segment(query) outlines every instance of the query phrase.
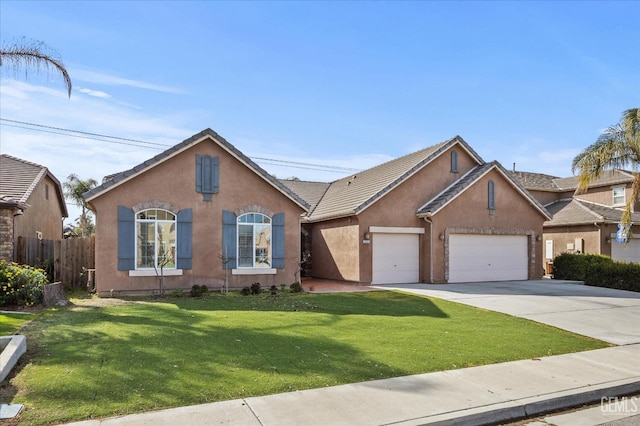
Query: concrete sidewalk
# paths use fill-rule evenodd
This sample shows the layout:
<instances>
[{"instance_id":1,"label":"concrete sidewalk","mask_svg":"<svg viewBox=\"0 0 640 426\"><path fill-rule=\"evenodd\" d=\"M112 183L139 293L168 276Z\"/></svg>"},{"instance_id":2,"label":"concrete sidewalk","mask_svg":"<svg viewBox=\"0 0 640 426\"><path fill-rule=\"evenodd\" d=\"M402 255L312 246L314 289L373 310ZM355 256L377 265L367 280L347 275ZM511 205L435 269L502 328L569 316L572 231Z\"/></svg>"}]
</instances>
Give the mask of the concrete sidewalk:
<instances>
[{"instance_id":1,"label":"concrete sidewalk","mask_svg":"<svg viewBox=\"0 0 640 426\"><path fill-rule=\"evenodd\" d=\"M366 425L481 424L503 422L588 403L596 403L605 398L640 393L640 343L591 351L440 372L280 394L178 408L101 420L91 420L72 424L85 426L134 425L207 425L280 426L317 425L322 426L345 425Z\"/></svg>"}]
</instances>

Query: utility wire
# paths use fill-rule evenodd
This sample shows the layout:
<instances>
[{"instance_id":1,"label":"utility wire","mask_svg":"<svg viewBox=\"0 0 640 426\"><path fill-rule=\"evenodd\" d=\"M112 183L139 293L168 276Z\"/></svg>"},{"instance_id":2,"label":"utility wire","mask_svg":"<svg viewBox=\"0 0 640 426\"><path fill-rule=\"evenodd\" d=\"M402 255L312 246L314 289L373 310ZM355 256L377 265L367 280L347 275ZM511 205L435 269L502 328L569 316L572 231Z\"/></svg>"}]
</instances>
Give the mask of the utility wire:
<instances>
[{"instance_id":1,"label":"utility wire","mask_svg":"<svg viewBox=\"0 0 640 426\"><path fill-rule=\"evenodd\" d=\"M104 142L149 149L162 149L172 146L170 145L140 140L113 136L45 125L9 119L0 117L0 121L8 123L0 123L5 126L41 132ZM258 157L248 157L253 160L265 164L292 168L330 172L345 173L350 173L359 171L359 169L336 166L308 163Z\"/></svg>"}]
</instances>

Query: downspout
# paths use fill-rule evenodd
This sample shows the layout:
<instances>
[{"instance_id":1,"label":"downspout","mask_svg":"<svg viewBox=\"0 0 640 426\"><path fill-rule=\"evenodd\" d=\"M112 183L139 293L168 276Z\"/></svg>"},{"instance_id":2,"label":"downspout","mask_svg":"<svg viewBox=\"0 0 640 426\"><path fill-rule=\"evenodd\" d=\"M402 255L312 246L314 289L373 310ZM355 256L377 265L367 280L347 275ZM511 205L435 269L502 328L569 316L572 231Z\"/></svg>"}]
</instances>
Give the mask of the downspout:
<instances>
[{"instance_id":1,"label":"downspout","mask_svg":"<svg viewBox=\"0 0 640 426\"><path fill-rule=\"evenodd\" d=\"M433 223L428 217L424 217L425 221L429 223L429 246L430 244L429 251L430 254L429 259L429 272L430 270L429 279L429 283L433 285L433 229Z\"/></svg>"}]
</instances>

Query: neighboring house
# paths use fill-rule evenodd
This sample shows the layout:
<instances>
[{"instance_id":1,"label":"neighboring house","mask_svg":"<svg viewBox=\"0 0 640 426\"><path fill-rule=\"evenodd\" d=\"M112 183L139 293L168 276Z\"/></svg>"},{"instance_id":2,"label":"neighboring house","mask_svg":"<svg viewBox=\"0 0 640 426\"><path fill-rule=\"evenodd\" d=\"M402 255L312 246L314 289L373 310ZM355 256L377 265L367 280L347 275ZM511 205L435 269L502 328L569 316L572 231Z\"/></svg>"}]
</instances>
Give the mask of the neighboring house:
<instances>
[{"instance_id":1,"label":"neighboring house","mask_svg":"<svg viewBox=\"0 0 640 426\"><path fill-rule=\"evenodd\" d=\"M358 283L440 283L538 279L543 276L542 249L543 222L552 219L543 206L497 162L486 163L460 136L328 184L315 182L281 181L311 205L310 212L303 217L303 245L311 254L311 268L307 273L318 278L342 280Z\"/></svg>"},{"instance_id":2,"label":"neighboring house","mask_svg":"<svg viewBox=\"0 0 640 426\"><path fill-rule=\"evenodd\" d=\"M258 282L264 287L292 283L298 271L300 251L300 217L309 207L307 203L213 131L206 129L130 170L111 176L99 186L83 194L96 216L96 289L99 294L146 294L158 291L162 274L165 290L190 289L192 285L205 285L211 289L219 290L226 284L231 288L240 288Z\"/></svg>"},{"instance_id":3,"label":"neighboring house","mask_svg":"<svg viewBox=\"0 0 640 426\"><path fill-rule=\"evenodd\" d=\"M617 241L616 237L623 210L631 194L633 176L630 172L615 170L603 174L600 178L591 182L585 191L578 191L578 177L560 178L543 174L515 171L509 172L543 204L551 214L552 219L544 223L545 264L551 265L554 258L563 252L599 254L610 256L615 260L640 262L640 238L634 237L627 243ZM633 206L632 221L636 226L640 224L637 201Z\"/></svg>"},{"instance_id":4,"label":"neighboring house","mask_svg":"<svg viewBox=\"0 0 640 426\"><path fill-rule=\"evenodd\" d=\"M61 184L58 180L46 167L13 157L2 153L0 157L0 260L15 260L15 247L18 237L52 240L61 239L63 231L63 221L68 215L67 209Z\"/></svg>"}]
</instances>

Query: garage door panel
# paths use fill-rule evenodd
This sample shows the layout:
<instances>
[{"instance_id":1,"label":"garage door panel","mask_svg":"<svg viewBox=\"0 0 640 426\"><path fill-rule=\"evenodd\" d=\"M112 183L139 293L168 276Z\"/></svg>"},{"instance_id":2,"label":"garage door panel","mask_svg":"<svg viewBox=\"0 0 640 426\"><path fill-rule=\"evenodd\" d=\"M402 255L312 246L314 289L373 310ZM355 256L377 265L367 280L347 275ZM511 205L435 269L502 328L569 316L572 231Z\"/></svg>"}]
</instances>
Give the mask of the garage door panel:
<instances>
[{"instance_id":1,"label":"garage door panel","mask_svg":"<svg viewBox=\"0 0 640 426\"><path fill-rule=\"evenodd\" d=\"M470 282L516 280L528 280L528 262L527 237L518 235L488 235L466 234L451 234L449 238L449 282Z\"/></svg>"},{"instance_id":2,"label":"garage door panel","mask_svg":"<svg viewBox=\"0 0 640 426\"><path fill-rule=\"evenodd\" d=\"M374 234L372 241L373 246L372 283L376 284L395 283L414 283L419 282L419 240L417 235L413 234Z\"/></svg>"},{"instance_id":3,"label":"garage door panel","mask_svg":"<svg viewBox=\"0 0 640 426\"><path fill-rule=\"evenodd\" d=\"M612 238L612 251L611 255L612 259L617 261L632 262L640 262L640 239L632 239L626 244L622 243L618 243Z\"/></svg>"}]
</instances>

